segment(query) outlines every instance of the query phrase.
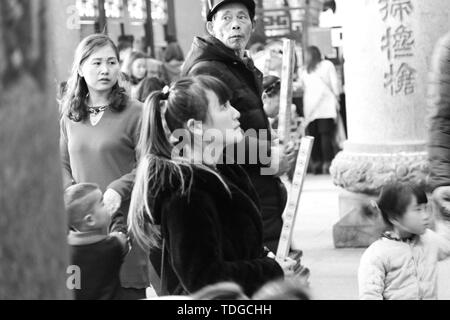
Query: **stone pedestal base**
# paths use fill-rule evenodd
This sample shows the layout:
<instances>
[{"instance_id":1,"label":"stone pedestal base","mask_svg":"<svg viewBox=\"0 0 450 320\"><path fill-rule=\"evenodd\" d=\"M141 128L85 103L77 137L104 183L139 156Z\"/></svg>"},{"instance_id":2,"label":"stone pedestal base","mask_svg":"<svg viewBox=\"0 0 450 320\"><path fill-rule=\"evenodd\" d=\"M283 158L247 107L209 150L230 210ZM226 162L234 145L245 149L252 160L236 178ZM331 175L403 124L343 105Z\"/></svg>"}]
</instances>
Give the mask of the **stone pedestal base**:
<instances>
[{"instance_id":1,"label":"stone pedestal base","mask_svg":"<svg viewBox=\"0 0 450 320\"><path fill-rule=\"evenodd\" d=\"M385 228L384 222L379 214L371 208L370 201L376 199L384 185L394 182L410 182L425 187L429 171L425 143L410 143L383 145L368 145L352 144L347 142L342 153L337 155L330 170L334 183L342 189L339 199L339 208L341 220L334 226L333 235L335 248L366 247L379 238Z\"/></svg>"},{"instance_id":2,"label":"stone pedestal base","mask_svg":"<svg viewBox=\"0 0 450 320\"><path fill-rule=\"evenodd\" d=\"M427 177L429 173L428 156L425 150L425 143L420 143L381 145L363 145L346 142L344 146L344 151L338 154L334 160L330 169L335 185L352 192L358 193L378 195L384 185L389 183L398 181L403 182L410 182L425 187L427 183Z\"/></svg>"},{"instance_id":3,"label":"stone pedestal base","mask_svg":"<svg viewBox=\"0 0 450 320\"><path fill-rule=\"evenodd\" d=\"M370 205L370 201L375 199L375 197L362 194L353 193L343 190L342 190L339 196L339 207L341 219L333 228L333 237L335 248L356 248L367 247L379 238L385 229L386 227L381 216L371 209Z\"/></svg>"}]
</instances>

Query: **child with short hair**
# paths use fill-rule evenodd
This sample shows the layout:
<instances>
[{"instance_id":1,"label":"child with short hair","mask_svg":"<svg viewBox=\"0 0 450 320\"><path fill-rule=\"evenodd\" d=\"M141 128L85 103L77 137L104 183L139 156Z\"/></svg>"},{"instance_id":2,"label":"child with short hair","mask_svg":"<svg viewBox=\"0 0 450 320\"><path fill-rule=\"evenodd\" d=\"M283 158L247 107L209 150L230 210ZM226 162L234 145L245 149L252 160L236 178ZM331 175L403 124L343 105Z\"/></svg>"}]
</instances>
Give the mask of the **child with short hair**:
<instances>
[{"instance_id":1,"label":"child with short hair","mask_svg":"<svg viewBox=\"0 0 450 320\"><path fill-rule=\"evenodd\" d=\"M373 243L365 252L361 259L358 273L359 289L359 295L361 300L412 300L437 299L437 262L450 257L450 235L448 227L442 223L438 224L442 229L437 233L428 228L431 218L427 210L427 197L423 189L410 184L395 183L384 187L376 204L385 222L390 230L384 233L382 238Z\"/></svg>"},{"instance_id":2,"label":"child with short hair","mask_svg":"<svg viewBox=\"0 0 450 320\"><path fill-rule=\"evenodd\" d=\"M264 110L269 120L272 131L272 139L278 139L278 129L280 106L280 96L281 82L279 78L275 76L265 76L263 79L263 93L262 98L264 106ZM289 163L287 164L288 168L286 174L291 182L294 174L297 157L300 146L300 139L302 135L300 132L301 128L299 126L300 123L296 119L295 113L296 113L294 104L292 105L290 126L291 126L289 141L285 142L285 152L290 155L288 158ZM276 149L272 151L274 157L279 151Z\"/></svg>"},{"instance_id":3,"label":"child with short hair","mask_svg":"<svg viewBox=\"0 0 450 320\"><path fill-rule=\"evenodd\" d=\"M71 186L65 192L64 197L70 230L68 238L71 254L71 264L78 267L81 272L81 288L75 291L75 300L109 300L117 298L121 287L119 275L121 266L125 256L129 250L127 235L121 232L108 233L111 222L111 217L103 202L103 194L97 185L85 183Z\"/></svg>"}]
</instances>

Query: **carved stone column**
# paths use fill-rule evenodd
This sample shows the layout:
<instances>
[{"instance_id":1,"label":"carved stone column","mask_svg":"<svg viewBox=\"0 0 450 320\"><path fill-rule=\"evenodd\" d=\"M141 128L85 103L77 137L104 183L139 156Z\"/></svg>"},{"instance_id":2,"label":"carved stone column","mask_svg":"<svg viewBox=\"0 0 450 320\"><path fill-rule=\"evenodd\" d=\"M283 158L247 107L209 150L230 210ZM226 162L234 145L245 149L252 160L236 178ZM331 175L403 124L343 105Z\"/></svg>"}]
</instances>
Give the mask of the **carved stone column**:
<instances>
[{"instance_id":1,"label":"carved stone column","mask_svg":"<svg viewBox=\"0 0 450 320\"><path fill-rule=\"evenodd\" d=\"M0 196L0 299L64 299L72 297L66 287L69 259L66 241L67 224L64 212L60 161L58 143L59 138L58 111L54 81L55 76L53 43L63 39L64 31L60 32L57 38L52 38L48 30L63 28L58 24L54 24L49 13L53 10L62 10L59 0L12 1L0 1Z\"/></svg>"},{"instance_id":2,"label":"carved stone column","mask_svg":"<svg viewBox=\"0 0 450 320\"><path fill-rule=\"evenodd\" d=\"M380 217L372 218L366 215L368 204L386 183L397 181L411 181L425 186L428 173L427 155L425 150L426 132L426 88L430 59L434 45L438 38L450 29L450 2L445 0L399 0L342 0L337 3L344 15L344 44L347 112L349 139L334 161L331 170L334 183L342 188L340 199L340 215L343 219L335 227L335 245L339 247L366 246L378 237L383 227Z\"/></svg>"}]
</instances>

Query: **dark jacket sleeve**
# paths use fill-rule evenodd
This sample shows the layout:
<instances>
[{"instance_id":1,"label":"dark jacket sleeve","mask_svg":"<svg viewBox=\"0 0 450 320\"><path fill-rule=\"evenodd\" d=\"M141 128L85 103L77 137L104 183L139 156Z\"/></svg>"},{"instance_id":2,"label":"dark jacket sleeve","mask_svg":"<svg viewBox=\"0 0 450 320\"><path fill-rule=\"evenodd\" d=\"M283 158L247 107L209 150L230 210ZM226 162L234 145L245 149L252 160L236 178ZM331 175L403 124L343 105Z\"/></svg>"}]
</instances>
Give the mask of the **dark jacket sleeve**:
<instances>
[{"instance_id":1,"label":"dark jacket sleeve","mask_svg":"<svg viewBox=\"0 0 450 320\"><path fill-rule=\"evenodd\" d=\"M224 261L222 250L220 226L216 217L215 205L208 195L199 191L192 190L189 202L185 198L171 199L163 212L163 235L167 242L171 264L181 283L186 290L191 293L209 285L224 281L231 281L241 285L249 295L269 281L283 277L283 271L275 260L265 257L248 260L232 261Z\"/></svg>"},{"instance_id":2,"label":"dark jacket sleeve","mask_svg":"<svg viewBox=\"0 0 450 320\"><path fill-rule=\"evenodd\" d=\"M428 140L428 147L431 170L430 181L430 185L432 189L442 186L450 186L450 32L440 40L435 49L434 54L432 59L428 97L428 104L430 119L430 128Z\"/></svg>"}]
</instances>

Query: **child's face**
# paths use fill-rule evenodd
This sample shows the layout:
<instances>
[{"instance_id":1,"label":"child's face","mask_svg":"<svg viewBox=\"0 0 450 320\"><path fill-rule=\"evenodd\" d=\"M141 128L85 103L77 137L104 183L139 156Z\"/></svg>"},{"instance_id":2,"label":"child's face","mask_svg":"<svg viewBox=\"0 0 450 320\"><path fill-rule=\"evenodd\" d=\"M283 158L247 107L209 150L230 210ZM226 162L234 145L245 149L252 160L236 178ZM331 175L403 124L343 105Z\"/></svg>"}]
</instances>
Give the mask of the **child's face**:
<instances>
[{"instance_id":1,"label":"child's face","mask_svg":"<svg viewBox=\"0 0 450 320\"><path fill-rule=\"evenodd\" d=\"M279 112L280 95L279 94L273 95L275 96L270 96L265 93L264 92L262 98L264 106L264 109L266 113L269 118L274 118L278 116Z\"/></svg>"},{"instance_id":2,"label":"child's face","mask_svg":"<svg viewBox=\"0 0 450 320\"><path fill-rule=\"evenodd\" d=\"M399 219L395 225L403 231L408 232L412 234L421 235L425 232L430 222L430 217L428 212L426 204L418 204L417 199L413 196L411 201L409 205L406 210L405 214Z\"/></svg>"},{"instance_id":3,"label":"child's face","mask_svg":"<svg viewBox=\"0 0 450 320\"><path fill-rule=\"evenodd\" d=\"M216 94L210 90L205 90L209 102L208 109L208 117L203 127L210 133L203 138L209 141L212 137L214 141L221 141L225 145L229 145L241 142L244 138L242 129L239 122L240 114L228 101L224 104L221 104ZM206 137L206 136L211 135L213 136Z\"/></svg>"},{"instance_id":4,"label":"child's face","mask_svg":"<svg viewBox=\"0 0 450 320\"><path fill-rule=\"evenodd\" d=\"M90 222L89 221L90 227L97 229L101 229L108 228L111 222L111 218L106 207L103 202L103 193L99 190L95 190L92 195L93 199L93 203Z\"/></svg>"}]
</instances>

